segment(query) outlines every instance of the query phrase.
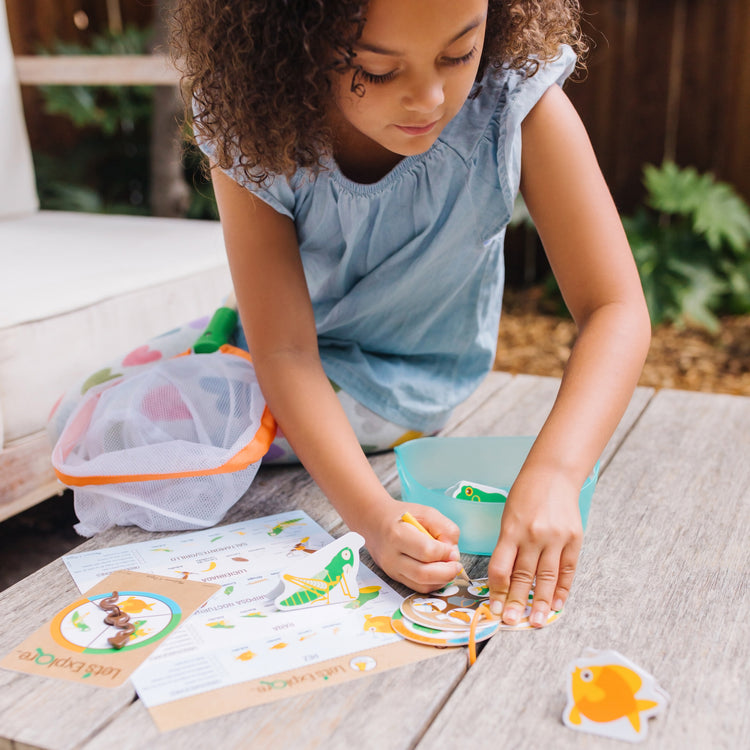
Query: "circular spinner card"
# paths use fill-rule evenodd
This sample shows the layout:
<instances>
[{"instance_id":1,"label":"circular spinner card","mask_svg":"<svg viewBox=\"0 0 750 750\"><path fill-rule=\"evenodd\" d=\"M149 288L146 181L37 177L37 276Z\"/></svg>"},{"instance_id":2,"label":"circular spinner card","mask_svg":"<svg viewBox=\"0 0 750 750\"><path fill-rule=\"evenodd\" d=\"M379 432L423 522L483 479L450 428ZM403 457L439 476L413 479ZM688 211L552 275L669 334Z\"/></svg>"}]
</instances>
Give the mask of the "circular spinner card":
<instances>
[{"instance_id":1,"label":"circular spinner card","mask_svg":"<svg viewBox=\"0 0 750 750\"><path fill-rule=\"evenodd\" d=\"M416 624L445 631L466 631L470 627L472 618L479 605L486 601L489 590L486 579L478 579L470 585L462 581L455 581L435 592L428 594L412 594L403 601L401 607L404 616Z\"/></svg>"},{"instance_id":2,"label":"circular spinner card","mask_svg":"<svg viewBox=\"0 0 750 750\"><path fill-rule=\"evenodd\" d=\"M117 628L106 624L103 620L107 613L99 607L99 602L113 594L103 593L80 599L59 612L50 624L52 638L63 647L74 651L91 654L111 654L113 649L106 639L118 632ZM127 651L148 645L165 637L179 624L181 613L179 606L170 598L153 593L137 591L122 591L117 605L130 615L136 630L122 651Z\"/></svg>"},{"instance_id":3,"label":"circular spinner card","mask_svg":"<svg viewBox=\"0 0 750 750\"><path fill-rule=\"evenodd\" d=\"M411 621L404 616L401 610L397 610L391 620L391 626L397 634L409 640L426 645L441 647L453 647L464 646L469 643L469 629L465 627L464 631L450 631L427 627ZM477 627L475 642L480 642L488 639L498 630L498 621L494 621L487 624Z\"/></svg>"},{"instance_id":4,"label":"circular spinner card","mask_svg":"<svg viewBox=\"0 0 750 750\"><path fill-rule=\"evenodd\" d=\"M460 631L469 628L475 611L481 603L487 603L489 591L488 578L472 580L471 586L462 581L454 581L441 589L430 594L414 594L406 598L400 607L407 618L416 623L428 627L451 631ZM518 623L514 626L499 622L499 628L505 630L526 630L533 629L529 622L534 590L532 586L527 605ZM561 611L551 611L547 619L547 625L559 618Z\"/></svg>"}]
</instances>

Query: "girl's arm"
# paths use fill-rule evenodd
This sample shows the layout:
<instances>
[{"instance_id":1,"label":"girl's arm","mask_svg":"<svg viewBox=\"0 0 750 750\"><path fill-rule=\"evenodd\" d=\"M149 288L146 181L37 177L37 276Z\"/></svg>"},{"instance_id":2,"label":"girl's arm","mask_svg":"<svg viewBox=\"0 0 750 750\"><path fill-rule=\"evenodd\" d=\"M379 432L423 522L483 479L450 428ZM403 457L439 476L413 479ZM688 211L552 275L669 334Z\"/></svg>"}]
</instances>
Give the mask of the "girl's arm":
<instances>
[{"instance_id":1,"label":"girl's arm","mask_svg":"<svg viewBox=\"0 0 750 750\"><path fill-rule=\"evenodd\" d=\"M578 493L625 411L639 377L650 342L650 322L636 268L624 231L581 121L561 88L552 86L522 123L522 191L567 305L580 331L564 373L557 399L507 499L499 540L489 565L493 612L502 612L505 623L517 622L524 608L532 581L536 578L531 624L543 625L551 607L558 609L564 604L572 583L582 539Z\"/></svg>"},{"instance_id":2,"label":"girl's arm","mask_svg":"<svg viewBox=\"0 0 750 750\"><path fill-rule=\"evenodd\" d=\"M392 577L419 591L430 591L453 579L460 569L457 526L433 509L398 502L386 492L369 464L322 367L318 349L315 323L293 223L218 169L213 169L213 179L239 312L259 383L268 405L294 451L351 530L362 532L372 557ZM431 539L398 519L408 509L441 541Z\"/></svg>"}]
</instances>

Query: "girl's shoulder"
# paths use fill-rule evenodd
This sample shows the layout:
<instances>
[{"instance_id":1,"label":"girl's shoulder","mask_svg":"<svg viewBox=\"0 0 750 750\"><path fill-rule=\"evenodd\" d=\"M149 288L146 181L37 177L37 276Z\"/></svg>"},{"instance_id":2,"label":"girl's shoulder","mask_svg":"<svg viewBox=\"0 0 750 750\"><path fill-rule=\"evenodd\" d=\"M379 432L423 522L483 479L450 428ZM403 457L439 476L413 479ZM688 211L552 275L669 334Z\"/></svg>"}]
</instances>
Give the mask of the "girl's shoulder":
<instances>
[{"instance_id":1,"label":"girl's shoulder","mask_svg":"<svg viewBox=\"0 0 750 750\"><path fill-rule=\"evenodd\" d=\"M476 175L486 174L487 181L496 181L499 172L502 183L515 184L520 173L520 126L524 118L551 85L563 83L575 67L576 57L571 47L563 47L557 58L540 66L533 76L521 71L504 68L487 71L474 92L428 151L405 158L380 181L370 184L353 183L343 175L331 157L322 160L322 168L318 173L303 167L289 177L275 175L264 185L252 184L237 167L227 173L279 212L295 220L303 213L332 209L341 196L352 196L374 202L381 199L409 199L420 180L429 179L434 183L447 184L452 180L463 180L467 169Z\"/></svg>"},{"instance_id":2,"label":"girl's shoulder","mask_svg":"<svg viewBox=\"0 0 750 750\"><path fill-rule=\"evenodd\" d=\"M489 68L477 86L478 91L470 97L441 135L440 140L466 158L470 158L480 144L489 142L494 143L519 127L521 122L549 87L555 84L562 85L574 70L576 63L576 55L568 45L561 47L559 55L551 61L541 64L532 76L525 71L502 68Z\"/></svg>"}]
</instances>

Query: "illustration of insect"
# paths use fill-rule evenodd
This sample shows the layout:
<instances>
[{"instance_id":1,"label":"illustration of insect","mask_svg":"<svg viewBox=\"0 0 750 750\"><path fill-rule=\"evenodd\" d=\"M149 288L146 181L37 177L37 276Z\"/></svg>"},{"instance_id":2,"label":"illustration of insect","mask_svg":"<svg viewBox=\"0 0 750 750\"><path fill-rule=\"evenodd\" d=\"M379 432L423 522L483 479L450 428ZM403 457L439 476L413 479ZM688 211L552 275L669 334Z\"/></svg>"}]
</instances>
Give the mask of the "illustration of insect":
<instances>
[{"instance_id":1,"label":"illustration of insect","mask_svg":"<svg viewBox=\"0 0 750 750\"><path fill-rule=\"evenodd\" d=\"M230 629L236 627L233 625L228 623L223 619L215 622L207 623L207 626L214 629Z\"/></svg>"},{"instance_id":2,"label":"illustration of insect","mask_svg":"<svg viewBox=\"0 0 750 750\"><path fill-rule=\"evenodd\" d=\"M317 551L317 550L309 548L306 545L310 538L309 536L302 538L297 544L295 544L292 548L287 554L287 557L292 556L296 552L302 552L311 554Z\"/></svg>"},{"instance_id":3,"label":"illustration of insect","mask_svg":"<svg viewBox=\"0 0 750 750\"><path fill-rule=\"evenodd\" d=\"M354 555L353 550L348 547L344 547L335 555L324 569L311 578L299 577L287 574L283 574L283 579L296 585L303 589L278 602L280 607L291 607L318 601L324 599L327 603L330 598L330 592L339 586L346 597L350 599L354 598L345 579L345 569L352 566Z\"/></svg>"},{"instance_id":4,"label":"illustration of insect","mask_svg":"<svg viewBox=\"0 0 750 750\"><path fill-rule=\"evenodd\" d=\"M72 619L72 623L79 631L85 632L90 630L90 626L84 622L85 614L81 616L78 611L73 613Z\"/></svg>"},{"instance_id":5,"label":"illustration of insect","mask_svg":"<svg viewBox=\"0 0 750 750\"><path fill-rule=\"evenodd\" d=\"M381 587L379 586L369 586L360 589L359 595L357 599L345 605L345 608L352 609L356 609L362 606L368 602L378 597Z\"/></svg>"},{"instance_id":6,"label":"illustration of insect","mask_svg":"<svg viewBox=\"0 0 750 750\"><path fill-rule=\"evenodd\" d=\"M135 629L133 634L131 634L130 639L141 638L148 636L151 631L142 627L142 626L146 624L146 620L138 620L133 623Z\"/></svg>"},{"instance_id":7,"label":"illustration of insect","mask_svg":"<svg viewBox=\"0 0 750 750\"><path fill-rule=\"evenodd\" d=\"M296 524L302 521L302 518L295 518L297 519L292 519L281 521L273 527L271 529L268 533L269 536L276 536L280 534L284 529L288 527Z\"/></svg>"}]
</instances>

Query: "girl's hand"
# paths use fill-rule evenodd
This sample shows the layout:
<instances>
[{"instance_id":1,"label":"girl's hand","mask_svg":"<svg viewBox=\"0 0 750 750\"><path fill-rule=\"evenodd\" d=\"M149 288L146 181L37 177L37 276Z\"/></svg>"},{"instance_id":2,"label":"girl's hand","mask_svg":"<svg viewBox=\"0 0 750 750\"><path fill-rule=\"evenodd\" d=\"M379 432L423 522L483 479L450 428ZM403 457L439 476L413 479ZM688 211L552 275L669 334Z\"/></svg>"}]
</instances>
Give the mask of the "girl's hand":
<instances>
[{"instance_id":1,"label":"girl's hand","mask_svg":"<svg viewBox=\"0 0 750 750\"><path fill-rule=\"evenodd\" d=\"M434 509L427 506L393 500L382 509L378 508L378 520L370 528L362 527L356 529L364 535L368 551L385 573L416 591L426 593L436 590L454 579L460 572L461 566L458 548L459 529L453 522ZM425 534L412 525L401 521L401 517L406 511L410 513L429 531L433 538Z\"/></svg>"},{"instance_id":2,"label":"girl's hand","mask_svg":"<svg viewBox=\"0 0 750 750\"><path fill-rule=\"evenodd\" d=\"M494 614L501 615L504 623L514 625L518 623L526 607L532 582L536 579L530 622L533 627L542 627L546 622L550 609L561 610L571 589L582 541L582 527L578 503L580 488L575 486L566 476L554 472L546 473L538 470L521 473L510 491L503 511L500 536L489 564L490 608Z\"/></svg>"}]
</instances>

